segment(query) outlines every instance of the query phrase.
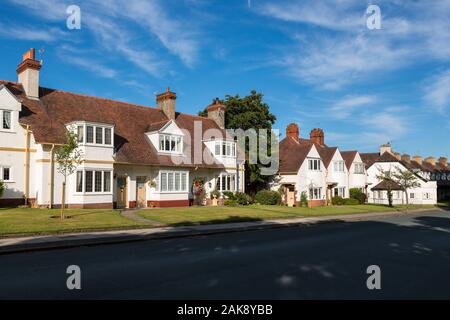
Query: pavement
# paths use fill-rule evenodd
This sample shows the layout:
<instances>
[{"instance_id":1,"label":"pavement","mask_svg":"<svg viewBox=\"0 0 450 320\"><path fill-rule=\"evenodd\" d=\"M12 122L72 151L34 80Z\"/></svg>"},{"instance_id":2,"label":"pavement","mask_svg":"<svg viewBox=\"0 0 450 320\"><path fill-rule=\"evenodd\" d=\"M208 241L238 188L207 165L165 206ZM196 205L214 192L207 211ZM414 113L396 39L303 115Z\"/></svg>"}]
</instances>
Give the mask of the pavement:
<instances>
[{"instance_id":1,"label":"pavement","mask_svg":"<svg viewBox=\"0 0 450 320\"><path fill-rule=\"evenodd\" d=\"M343 215L303 218L283 219L256 221L233 223L205 225L168 227L157 227L141 229L70 233L53 235L33 236L13 238L0 238L0 254L4 254L27 251L74 247L85 245L93 245L166 238L195 236L222 233L238 232L254 230L269 229L328 222L345 221L354 221L368 219L375 217L405 215L405 212L378 212L376 213L371 213ZM407 214L412 214L420 212L427 212L434 209L421 209L412 211ZM126 214L133 214L131 211Z\"/></svg>"},{"instance_id":2,"label":"pavement","mask_svg":"<svg viewBox=\"0 0 450 320\"><path fill-rule=\"evenodd\" d=\"M374 215L362 218L355 217L336 223L293 224L288 228L266 228L230 234L217 233L205 236L165 238L104 245L94 245L0 255L0 299L244 299L450 299L450 211L434 210L407 214ZM78 265L81 271L81 290L68 290L66 284L69 276L66 272L69 265ZM381 290L369 290L366 285L368 277L367 268L372 265L379 265Z\"/></svg>"}]
</instances>

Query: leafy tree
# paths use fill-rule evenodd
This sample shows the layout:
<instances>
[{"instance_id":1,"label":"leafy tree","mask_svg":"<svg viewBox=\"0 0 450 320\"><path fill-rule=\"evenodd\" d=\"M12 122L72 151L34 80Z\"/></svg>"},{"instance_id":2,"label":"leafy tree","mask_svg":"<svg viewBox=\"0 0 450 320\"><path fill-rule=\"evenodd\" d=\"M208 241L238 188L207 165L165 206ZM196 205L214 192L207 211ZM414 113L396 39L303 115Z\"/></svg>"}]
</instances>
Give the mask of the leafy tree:
<instances>
[{"instance_id":1,"label":"leafy tree","mask_svg":"<svg viewBox=\"0 0 450 320\"><path fill-rule=\"evenodd\" d=\"M383 170L385 169L379 168L378 167L379 172L376 177L379 180L384 181L386 182L387 190L388 201L389 207L393 207L393 202L392 185L393 187L395 181L394 180L393 176L390 170L388 171Z\"/></svg>"},{"instance_id":2,"label":"leafy tree","mask_svg":"<svg viewBox=\"0 0 450 320\"><path fill-rule=\"evenodd\" d=\"M252 129L267 130L271 133L272 126L276 120L276 116L271 113L269 109L269 105L263 101L263 94L256 92L254 89L250 94L244 97L237 95L233 96L227 95L222 103L226 106L225 113L225 121L227 129L240 129L244 130ZM264 165L258 161L258 164L250 164L247 160L245 163L245 173L246 189L249 193L254 195L257 191L265 188L272 177L272 176L261 174L261 170ZM268 134L267 144L268 156L276 156L270 148L272 139L277 139L272 134ZM247 142L245 145L245 152L248 157L250 148ZM202 116L207 116L206 109L198 114Z\"/></svg>"},{"instance_id":3,"label":"leafy tree","mask_svg":"<svg viewBox=\"0 0 450 320\"><path fill-rule=\"evenodd\" d=\"M63 174L62 190L61 213L61 219L64 219L65 199L66 191L66 187L67 177L74 173L82 160L82 154L78 147L78 138L74 131L70 129L66 131L66 143L58 148L55 153L56 155L56 161L58 165L57 169L59 173Z\"/></svg>"},{"instance_id":4,"label":"leafy tree","mask_svg":"<svg viewBox=\"0 0 450 320\"><path fill-rule=\"evenodd\" d=\"M2 181L4 180L0 180L0 197L2 197L4 193L4 192L6 189L6 184Z\"/></svg>"},{"instance_id":5,"label":"leafy tree","mask_svg":"<svg viewBox=\"0 0 450 320\"><path fill-rule=\"evenodd\" d=\"M420 187L420 183L417 181L417 177L416 176L412 171L408 170L403 170L399 168L397 168L397 170L392 173L393 178L397 184L401 187L402 191L405 193L407 209L408 212L409 203L408 190L414 188Z\"/></svg>"}]
</instances>

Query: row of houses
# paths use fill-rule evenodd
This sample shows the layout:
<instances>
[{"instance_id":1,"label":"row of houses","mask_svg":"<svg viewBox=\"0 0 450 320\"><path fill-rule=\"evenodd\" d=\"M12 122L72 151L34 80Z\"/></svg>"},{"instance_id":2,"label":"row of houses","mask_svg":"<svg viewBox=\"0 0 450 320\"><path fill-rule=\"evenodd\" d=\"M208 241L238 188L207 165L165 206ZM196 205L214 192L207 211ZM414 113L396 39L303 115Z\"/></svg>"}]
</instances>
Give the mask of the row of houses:
<instances>
[{"instance_id":1,"label":"row of houses","mask_svg":"<svg viewBox=\"0 0 450 320\"><path fill-rule=\"evenodd\" d=\"M69 208L117 208L187 206L192 204L196 190L201 190L208 196L212 190L245 192L244 157L233 135L225 129L225 106L216 98L207 108L207 118L176 112L176 94L169 89L156 96L157 107L149 107L40 87L41 62L35 59L35 49L30 49L23 57L17 68L18 81L0 81L0 176L8 188L0 200L0 206L13 206L27 204L42 207L59 207L61 202L63 176L59 173L55 158L55 150L66 141L66 130L76 133L83 160L67 180L67 201ZM323 129L313 129L308 139L301 138L297 124L290 124L286 131L286 138L280 142L280 162L279 173L271 185L274 190L284 186L286 205L298 205L302 194L306 194L310 205L325 205L335 196L349 197L350 188L358 188L367 194L369 203L387 203L385 187L375 178L379 169L391 170L395 167L415 171L421 186L409 192L411 203L430 204L450 196L450 169L445 158L426 158L402 156L394 152L389 145L382 146L379 152L366 154L355 151L342 151L337 147L328 147L326 143ZM406 200L400 190L395 190L395 203L402 203Z\"/></svg>"},{"instance_id":2,"label":"row of houses","mask_svg":"<svg viewBox=\"0 0 450 320\"><path fill-rule=\"evenodd\" d=\"M366 194L368 203L388 204L387 184L378 178L381 172L392 172L400 170L409 170L415 174L418 187L408 190L408 199L410 204L436 204L438 200L450 199L450 167L447 162L447 158L441 157L437 162L432 156L424 160L418 156L414 156L412 160L409 155L404 155L394 152L390 144L382 145L377 153L360 153L356 151L347 151L341 150L337 147L330 147L325 144L325 135L322 129L316 128L311 131L308 138L301 138L298 126L294 122L286 128L286 136L280 143L280 173L273 182L271 188L278 191L281 185L285 191L285 200L288 205L299 205L302 194L306 195L310 206L314 206L330 204L333 197L349 198L351 189L359 189ZM391 183L389 187L393 192L393 204L406 204L406 195L398 184Z\"/></svg>"}]
</instances>

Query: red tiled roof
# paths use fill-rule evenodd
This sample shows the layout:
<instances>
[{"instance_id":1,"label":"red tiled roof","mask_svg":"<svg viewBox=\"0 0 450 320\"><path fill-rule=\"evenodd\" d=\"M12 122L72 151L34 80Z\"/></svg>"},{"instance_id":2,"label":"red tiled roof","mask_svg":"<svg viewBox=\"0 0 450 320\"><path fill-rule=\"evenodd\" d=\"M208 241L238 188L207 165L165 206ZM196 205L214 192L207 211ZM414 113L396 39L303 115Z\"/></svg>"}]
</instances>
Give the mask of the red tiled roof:
<instances>
[{"instance_id":1,"label":"red tiled roof","mask_svg":"<svg viewBox=\"0 0 450 320\"><path fill-rule=\"evenodd\" d=\"M280 174L293 174L297 173L300 167L305 160L313 145L313 142L308 143L305 141L296 142L292 137L287 137L281 141L279 146L280 162Z\"/></svg>"},{"instance_id":2,"label":"red tiled roof","mask_svg":"<svg viewBox=\"0 0 450 320\"><path fill-rule=\"evenodd\" d=\"M380 190L380 191L384 190L388 190L389 185L392 191L393 190L402 190L402 188L394 181L386 181L384 180L372 188L372 191Z\"/></svg>"},{"instance_id":3,"label":"red tiled roof","mask_svg":"<svg viewBox=\"0 0 450 320\"><path fill-rule=\"evenodd\" d=\"M358 152L359 151L342 151L341 154L345 162L347 169L350 170L352 164Z\"/></svg>"},{"instance_id":4,"label":"red tiled roof","mask_svg":"<svg viewBox=\"0 0 450 320\"><path fill-rule=\"evenodd\" d=\"M325 168L329 168L328 167L332 159L338 148L336 147L321 147L317 148L323 163L324 163Z\"/></svg>"},{"instance_id":5,"label":"red tiled roof","mask_svg":"<svg viewBox=\"0 0 450 320\"><path fill-rule=\"evenodd\" d=\"M115 125L115 161L122 163L153 165L161 165L174 166L171 157L167 155L158 155L157 151L144 135L149 129L161 127L168 122L168 118L159 108L155 108L78 94L52 89L40 88L40 100L31 100L26 97L20 84L7 81L0 81L0 85L4 84L22 103L22 110L19 117L19 123L30 125L37 143L51 143L60 144L65 143L65 125L74 121L87 121L111 124ZM208 129L217 129L226 137L226 131L219 128L213 120L207 118L177 113L175 121L178 126L191 132L191 141L185 141L185 147L191 147L191 157L194 153L193 147L194 137L194 121L201 121L203 133ZM205 160L201 166L208 167L224 167L218 164L208 164ZM202 150L206 148L202 142ZM197 166L194 164L186 166Z\"/></svg>"}]
</instances>

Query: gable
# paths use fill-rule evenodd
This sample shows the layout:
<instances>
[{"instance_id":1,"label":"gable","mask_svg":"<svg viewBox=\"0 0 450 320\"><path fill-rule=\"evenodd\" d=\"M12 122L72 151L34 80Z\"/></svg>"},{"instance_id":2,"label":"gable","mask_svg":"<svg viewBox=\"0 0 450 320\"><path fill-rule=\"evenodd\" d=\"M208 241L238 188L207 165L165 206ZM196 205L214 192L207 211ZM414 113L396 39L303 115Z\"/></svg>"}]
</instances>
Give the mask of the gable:
<instances>
[{"instance_id":1,"label":"gable","mask_svg":"<svg viewBox=\"0 0 450 320\"><path fill-rule=\"evenodd\" d=\"M17 99L10 91L6 86L2 85L0 85L0 109L5 109L15 111L21 111L21 104Z\"/></svg>"}]
</instances>

